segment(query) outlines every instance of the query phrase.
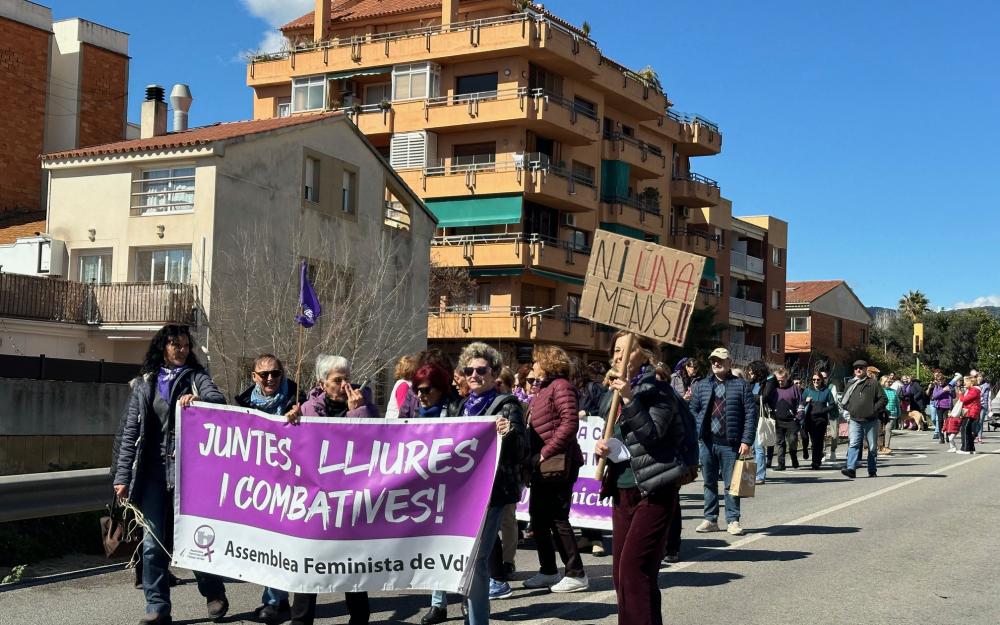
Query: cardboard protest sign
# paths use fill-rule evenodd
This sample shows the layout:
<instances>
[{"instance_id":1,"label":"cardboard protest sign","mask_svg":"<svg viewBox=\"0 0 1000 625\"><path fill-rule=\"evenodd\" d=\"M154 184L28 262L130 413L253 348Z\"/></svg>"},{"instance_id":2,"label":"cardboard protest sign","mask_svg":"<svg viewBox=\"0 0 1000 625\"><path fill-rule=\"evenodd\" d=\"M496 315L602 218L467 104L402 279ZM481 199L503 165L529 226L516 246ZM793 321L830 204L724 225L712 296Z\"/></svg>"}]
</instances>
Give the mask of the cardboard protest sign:
<instances>
[{"instance_id":1,"label":"cardboard protest sign","mask_svg":"<svg viewBox=\"0 0 1000 625\"><path fill-rule=\"evenodd\" d=\"M579 313L583 317L597 322L675 345L683 345L705 263L704 257L598 229L594 236Z\"/></svg>"},{"instance_id":2,"label":"cardboard protest sign","mask_svg":"<svg viewBox=\"0 0 1000 625\"><path fill-rule=\"evenodd\" d=\"M593 477L599 460L594 451L597 441L602 440L605 423L603 418L591 415L580 420L577 438L584 457L584 463L573 486L569 519L572 527L605 530L612 530L612 514L613 504L611 498L600 499L601 482ZM529 521L529 509L530 489L526 489L516 509L517 519L525 521Z\"/></svg>"},{"instance_id":3,"label":"cardboard protest sign","mask_svg":"<svg viewBox=\"0 0 1000 625\"><path fill-rule=\"evenodd\" d=\"M288 426L283 418L243 408L197 404L177 412L178 453L175 498L174 565L285 590L306 593L377 590L432 589L466 593L500 453L493 417L398 420L305 417L299 426Z\"/></svg>"}]
</instances>

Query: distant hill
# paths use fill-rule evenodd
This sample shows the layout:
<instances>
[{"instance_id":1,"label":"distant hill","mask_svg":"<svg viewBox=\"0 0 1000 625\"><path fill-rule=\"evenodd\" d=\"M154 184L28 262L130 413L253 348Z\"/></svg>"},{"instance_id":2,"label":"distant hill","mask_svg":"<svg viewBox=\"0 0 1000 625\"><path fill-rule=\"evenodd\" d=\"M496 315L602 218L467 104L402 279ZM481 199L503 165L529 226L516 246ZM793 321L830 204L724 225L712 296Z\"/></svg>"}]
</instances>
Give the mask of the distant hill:
<instances>
[{"instance_id":1,"label":"distant hill","mask_svg":"<svg viewBox=\"0 0 1000 625\"><path fill-rule=\"evenodd\" d=\"M879 319L881 315L888 319L892 319L899 316L898 310L884 307L873 306L867 308L868 313L872 316L873 319ZM994 306L985 306L978 309L983 310L995 317L995 318L1000 319L1000 307ZM943 311L946 312L955 312L953 311Z\"/></svg>"}]
</instances>

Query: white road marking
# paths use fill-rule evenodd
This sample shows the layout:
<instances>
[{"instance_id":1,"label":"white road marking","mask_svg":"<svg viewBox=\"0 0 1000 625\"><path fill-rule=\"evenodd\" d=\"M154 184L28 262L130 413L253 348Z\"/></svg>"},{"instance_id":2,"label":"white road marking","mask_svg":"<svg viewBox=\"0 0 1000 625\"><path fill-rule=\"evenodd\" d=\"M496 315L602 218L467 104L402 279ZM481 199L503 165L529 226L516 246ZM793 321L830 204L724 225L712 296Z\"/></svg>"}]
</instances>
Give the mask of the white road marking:
<instances>
[{"instance_id":1,"label":"white road marking","mask_svg":"<svg viewBox=\"0 0 1000 625\"><path fill-rule=\"evenodd\" d=\"M1000 455L1000 451L991 451L977 454L950 465L858 497L779 525L778 528L802 525L814 520L879 496L916 483L920 481L981 459L990 455ZM779 531L755 533L722 547L710 548L701 554L682 563L669 565L668 573L685 570L697 563L713 559L723 552L744 547L767 537L780 535L783 531ZM555 609L554 614L543 619L537 619L523 622L529 625L545 625L565 618L568 614L586 607L567 602L560 608ZM612 590L598 593L587 596L587 603L616 603L616 593Z\"/></svg>"}]
</instances>

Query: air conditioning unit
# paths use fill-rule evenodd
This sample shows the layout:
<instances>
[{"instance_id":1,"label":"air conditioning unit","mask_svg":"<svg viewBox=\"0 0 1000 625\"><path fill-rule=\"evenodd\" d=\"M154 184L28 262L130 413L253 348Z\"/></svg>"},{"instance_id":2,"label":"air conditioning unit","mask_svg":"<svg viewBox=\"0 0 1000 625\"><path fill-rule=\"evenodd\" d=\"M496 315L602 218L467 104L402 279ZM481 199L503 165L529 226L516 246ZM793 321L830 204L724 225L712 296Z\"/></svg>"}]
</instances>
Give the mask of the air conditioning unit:
<instances>
[{"instance_id":1,"label":"air conditioning unit","mask_svg":"<svg viewBox=\"0 0 1000 625\"><path fill-rule=\"evenodd\" d=\"M682 219L688 219L690 215L689 207L685 206L681 206L678 211L679 215Z\"/></svg>"},{"instance_id":2,"label":"air conditioning unit","mask_svg":"<svg viewBox=\"0 0 1000 625\"><path fill-rule=\"evenodd\" d=\"M562 213L562 225L568 227L576 227L576 215L573 213Z\"/></svg>"}]
</instances>

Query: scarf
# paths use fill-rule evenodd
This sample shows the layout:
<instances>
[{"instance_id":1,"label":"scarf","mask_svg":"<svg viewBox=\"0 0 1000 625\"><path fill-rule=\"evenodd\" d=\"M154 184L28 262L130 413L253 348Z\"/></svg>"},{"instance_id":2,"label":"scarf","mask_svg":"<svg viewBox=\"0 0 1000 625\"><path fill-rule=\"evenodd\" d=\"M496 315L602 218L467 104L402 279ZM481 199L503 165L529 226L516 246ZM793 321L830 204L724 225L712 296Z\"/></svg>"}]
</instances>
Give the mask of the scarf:
<instances>
[{"instance_id":1,"label":"scarf","mask_svg":"<svg viewBox=\"0 0 1000 625\"><path fill-rule=\"evenodd\" d=\"M252 407L258 410L272 414L282 414L285 403L288 396L288 379L283 377L281 385L279 389L274 395L268 396L264 394L259 384L254 386L250 399L250 403Z\"/></svg>"},{"instance_id":2,"label":"scarf","mask_svg":"<svg viewBox=\"0 0 1000 625\"><path fill-rule=\"evenodd\" d=\"M170 388L173 381L189 368L185 365L172 368L161 366L160 370L157 376L157 389L161 397L164 401L169 403L170 399Z\"/></svg>"},{"instance_id":3,"label":"scarf","mask_svg":"<svg viewBox=\"0 0 1000 625\"><path fill-rule=\"evenodd\" d=\"M430 407L420 406L418 413L420 418L437 418L441 416L442 411L444 407L443 403Z\"/></svg>"},{"instance_id":4,"label":"scarf","mask_svg":"<svg viewBox=\"0 0 1000 625\"><path fill-rule=\"evenodd\" d=\"M632 378L629 381L630 386L635 387L639 382L642 377L647 374L650 365L642 365L638 373Z\"/></svg>"},{"instance_id":5,"label":"scarf","mask_svg":"<svg viewBox=\"0 0 1000 625\"><path fill-rule=\"evenodd\" d=\"M345 417L349 410L349 406L346 401L341 401L333 400L324 394L324 405L326 413L324 416L338 418Z\"/></svg>"},{"instance_id":6,"label":"scarf","mask_svg":"<svg viewBox=\"0 0 1000 625\"><path fill-rule=\"evenodd\" d=\"M497 390L494 388L481 395L474 393L470 393L466 401L462 416L478 416L482 415L498 394Z\"/></svg>"},{"instance_id":7,"label":"scarf","mask_svg":"<svg viewBox=\"0 0 1000 625\"><path fill-rule=\"evenodd\" d=\"M526 404L530 402L532 397L521 387L516 387L513 392L513 393L521 403L525 403Z\"/></svg>"}]
</instances>

